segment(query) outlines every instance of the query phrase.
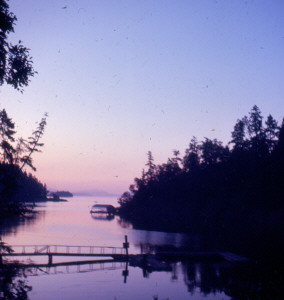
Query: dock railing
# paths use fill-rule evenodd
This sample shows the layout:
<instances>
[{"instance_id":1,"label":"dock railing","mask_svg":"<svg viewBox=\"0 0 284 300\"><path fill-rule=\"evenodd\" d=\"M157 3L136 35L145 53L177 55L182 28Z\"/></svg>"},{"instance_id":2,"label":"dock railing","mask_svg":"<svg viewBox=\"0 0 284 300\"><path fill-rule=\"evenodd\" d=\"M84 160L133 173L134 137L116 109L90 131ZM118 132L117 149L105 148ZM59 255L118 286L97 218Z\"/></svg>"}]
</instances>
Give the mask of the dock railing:
<instances>
[{"instance_id":1,"label":"dock railing","mask_svg":"<svg viewBox=\"0 0 284 300\"><path fill-rule=\"evenodd\" d=\"M109 254L110 256L115 255L126 255L126 249L122 247L117 247L95 246L91 246L55 245L14 245L10 248L12 248L13 252L9 254L10 253L2 253L2 255L30 255L39 255L50 254L54 255L58 254L63 255L63 254L72 255L77 255L75 254L84 255L101 255L105 256Z\"/></svg>"}]
</instances>

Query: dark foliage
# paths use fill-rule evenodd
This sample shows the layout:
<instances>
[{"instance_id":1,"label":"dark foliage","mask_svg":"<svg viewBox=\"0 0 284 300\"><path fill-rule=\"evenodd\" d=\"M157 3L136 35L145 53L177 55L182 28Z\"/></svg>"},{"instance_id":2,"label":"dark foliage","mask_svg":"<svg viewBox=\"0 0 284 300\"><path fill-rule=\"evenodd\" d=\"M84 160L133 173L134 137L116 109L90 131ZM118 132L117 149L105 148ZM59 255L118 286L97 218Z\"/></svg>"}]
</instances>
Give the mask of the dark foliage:
<instances>
[{"instance_id":1,"label":"dark foliage","mask_svg":"<svg viewBox=\"0 0 284 300\"><path fill-rule=\"evenodd\" d=\"M46 123L46 114L39 124L37 129L33 132L32 136L25 140L23 138L15 139L15 126L11 118L9 118L4 108L3 110L0 110L0 218L22 213L27 211L25 204L25 202L34 202L40 200L45 199L47 194L46 187L38 181L35 177L30 174L29 175L23 170L25 166L28 166L35 170L35 168L32 163L32 154L35 152L39 152L43 144L38 142L43 135Z\"/></svg>"},{"instance_id":2,"label":"dark foliage","mask_svg":"<svg viewBox=\"0 0 284 300\"><path fill-rule=\"evenodd\" d=\"M46 198L47 193L46 186L39 182L37 178L20 170L20 168L16 165L4 164L0 164L0 219L14 215L22 214L28 211L26 206L26 202L34 202L42 200Z\"/></svg>"},{"instance_id":3,"label":"dark foliage","mask_svg":"<svg viewBox=\"0 0 284 300\"><path fill-rule=\"evenodd\" d=\"M278 269L274 270L271 266L260 265L262 266L247 264L232 264L224 262L218 264L206 261L197 263L193 261L186 262L182 262L183 277L190 293L193 295L198 288L203 295L209 297L211 293L223 292L232 299L281 299L283 294L283 287L281 275Z\"/></svg>"},{"instance_id":4,"label":"dark foliage","mask_svg":"<svg viewBox=\"0 0 284 300\"><path fill-rule=\"evenodd\" d=\"M8 42L8 37L9 33L14 32L14 26L17 20L16 16L11 12L9 10L9 6L6 0L0 0L0 86L5 83L10 85L18 90L23 91L23 87L28 85L30 77L34 76L35 72L32 65L32 59L29 53L29 49L22 45L20 40L18 44L14 45Z\"/></svg>"},{"instance_id":5,"label":"dark foliage","mask_svg":"<svg viewBox=\"0 0 284 300\"><path fill-rule=\"evenodd\" d=\"M10 300L11 299L25 300L29 299L28 294L33 288L28 284L24 274L24 269L16 263L12 265L2 264L0 266L0 292L1 294L0 299Z\"/></svg>"},{"instance_id":6,"label":"dark foliage","mask_svg":"<svg viewBox=\"0 0 284 300\"><path fill-rule=\"evenodd\" d=\"M206 139L200 143L193 137L183 158L179 158L177 150L172 158L168 159L167 163L160 165L155 165L152 153L148 152L148 171L143 171L142 178L135 178L135 183L119 199L120 208L119 213L123 219L132 223L136 228L153 229L157 230L207 234L220 239L226 248L231 247L240 252L260 249L264 245L269 245L270 249L280 250L283 245L284 205L283 207L284 193L283 179L284 175L284 122L280 128L270 114L263 127L263 118L258 107L254 106L248 116L238 120L232 133L232 140L228 146L223 146L221 141Z\"/></svg>"}]
</instances>

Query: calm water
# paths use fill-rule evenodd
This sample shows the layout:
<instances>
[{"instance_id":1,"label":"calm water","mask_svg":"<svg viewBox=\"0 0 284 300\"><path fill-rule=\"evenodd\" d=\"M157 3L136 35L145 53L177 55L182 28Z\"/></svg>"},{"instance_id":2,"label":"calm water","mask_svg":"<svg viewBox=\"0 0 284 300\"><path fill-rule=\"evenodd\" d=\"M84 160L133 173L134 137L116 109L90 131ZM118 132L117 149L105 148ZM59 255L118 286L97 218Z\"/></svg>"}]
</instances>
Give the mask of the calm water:
<instances>
[{"instance_id":1,"label":"calm water","mask_svg":"<svg viewBox=\"0 0 284 300\"><path fill-rule=\"evenodd\" d=\"M63 266L47 270L42 268L26 270L26 278L20 276L21 272L13 278L16 284L20 278L28 286L33 288L28 294L30 299L136 299L157 299L161 300L170 299L232 299L228 295L235 286L231 284L233 278L230 270L231 265L227 263L176 262L171 264L173 271L147 273L137 267L128 267L129 274L126 278L122 275L127 263L107 263ZM130 253L140 253L141 247L158 246L168 245L177 247L186 246L196 250L200 247L201 241L196 237L180 234L156 232L152 231L134 230L121 223L118 218L108 220L99 217L93 218L89 212L91 207L95 202L112 204L117 205L115 198L74 197L67 202L50 202L41 204L37 209L38 213L37 217L14 226L2 226L2 240L11 245L55 245L114 246L121 247L126 234L130 243ZM47 257L35 258L30 258L19 258L28 262L47 263ZM53 262L63 262L65 258L53 258Z\"/></svg>"}]
</instances>

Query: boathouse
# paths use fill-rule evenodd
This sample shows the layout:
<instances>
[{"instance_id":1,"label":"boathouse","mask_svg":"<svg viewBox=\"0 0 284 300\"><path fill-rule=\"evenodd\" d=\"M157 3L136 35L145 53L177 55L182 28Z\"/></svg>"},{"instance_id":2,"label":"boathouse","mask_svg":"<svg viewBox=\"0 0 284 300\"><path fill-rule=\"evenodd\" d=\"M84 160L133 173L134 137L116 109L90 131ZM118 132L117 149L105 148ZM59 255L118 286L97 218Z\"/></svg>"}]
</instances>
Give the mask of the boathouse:
<instances>
[{"instance_id":1,"label":"boathouse","mask_svg":"<svg viewBox=\"0 0 284 300\"><path fill-rule=\"evenodd\" d=\"M105 214L114 215L116 211L115 207L111 205L103 204L95 204L97 205L93 205L92 208L90 212L92 213L96 213Z\"/></svg>"}]
</instances>

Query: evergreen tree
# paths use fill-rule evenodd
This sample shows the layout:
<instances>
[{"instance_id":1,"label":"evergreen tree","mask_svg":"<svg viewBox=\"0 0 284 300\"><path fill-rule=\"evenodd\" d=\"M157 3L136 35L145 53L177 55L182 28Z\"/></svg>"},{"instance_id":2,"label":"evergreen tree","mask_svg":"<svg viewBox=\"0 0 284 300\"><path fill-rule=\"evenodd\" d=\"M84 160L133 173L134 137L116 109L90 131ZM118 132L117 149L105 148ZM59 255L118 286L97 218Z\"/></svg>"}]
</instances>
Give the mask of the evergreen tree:
<instances>
[{"instance_id":1,"label":"evergreen tree","mask_svg":"<svg viewBox=\"0 0 284 300\"><path fill-rule=\"evenodd\" d=\"M284 118L283 118L281 126L279 132L279 136L277 144L277 150L283 153L284 153Z\"/></svg>"},{"instance_id":2,"label":"evergreen tree","mask_svg":"<svg viewBox=\"0 0 284 300\"><path fill-rule=\"evenodd\" d=\"M20 169L22 170L26 164L34 170L36 170L32 163L32 157L33 152L40 152L40 148L44 144L39 142L39 141L43 134L45 129L46 123L47 114L45 114L38 126L38 128L33 132L32 136L28 138L28 141L22 138L18 138L16 146L14 145L15 139L14 135L16 134L15 129L14 131L15 125L11 118L9 118L7 114L5 109L0 110L0 149L2 150L2 154L0 151L0 156L2 157L1 164L8 164L20 166L21 163Z\"/></svg>"},{"instance_id":3,"label":"evergreen tree","mask_svg":"<svg viewBox=\"0 0 284 300\"><path fill-rule=\"evenodd\" d=\"M265 123L266 125L265 131L266 141L270 153L271 153L275 147L276 143L279 133L279 128L276 120L270 115L269 115Z\"/></svg>"},{"instance_id":4,"label":"evergreen tree","mask_svg":"<svg viewBox=\"0 0 284 300\"><path fill-rule=\"evenodd\" d=\"M248 125L248 130L250 137L250 147L256 159L261 158L259 157L267 156L269 150L266 142L266 138L265 133L262 122L263 117L262 117L260 109L255 105L249 114Z\"/></svg>"},{"instance_id":5,"label":"evergreen tree","mask_svg":"<svg viewBox=\"0 0 284 300\"><path fill-rule=\"evenodd\" d=\"M263 118L260 110L255 104L249 114L249 117L248 130L251 137L256 137L260 136L263 132L262 121Z\"/></svg>"},{"instance_id":6,"label":"evergreen tree","mask_svg":"<svg viewBox=\"0 0 284 300\"><path fill-rule=\"evenodd\" d=\"M155 175L156 167L154 163L154 159L151 151L148 151L147 154L148 160L146 164L147 167L148 165L148 171L146 173L146 178L148 181L153 180Z\"/></svg>"},{"instance_id":7,"label":"evergreen tree","mask_svg":"<svg viewBox=\"0 0 284 300\"><path fill-rule=\"evenodd\" d=\"M183 160L179 157L180 153L178 150L174 150L173 153L174 157L170 158L169 158L167 163L168 167L174 175L177 175L180 171L181 169L179 163Z\"/></svg>"},{"instance_id":8,"label":"evergreen tree","mask_svg":"<svg viewBox=\"0 0 284 300\"><path fill-rule=\"evenodd\" d=\"M232 133L232 139L230 143L234 144L234 150L244 150L246 149L245 134L245 124L244 120L237 120L237 122Z\"/></svg>"},{"instance_id":9,"label":"evergreen tree","mask_svg":"<svg viewBox=\"0 0 284 300\"><path fill-rule=\"evenodd\" d=\"M38 128L33 132L32 136L28 138L29 140L27 144L26 145L27 154L22 157L21 159L22 165L20 169L22 170L26 164L27 165L30 166L35 172L36 168L33 166L32 161L31 154L32 156L33 152L41 152L40 148L38 147L42 147L44 145L43 143L39 143L39 141L43 134L45 129L46 123L47 114L46 112L40 123L39 124Z\"/></svg>"},{"instance_id":10,"label":"evergreen tree","mask_svg":"<svg viewBox=\"0 0 284 300\"><path fill-rule=\"evenodd\" d=\"M211 140L205 137L205 141L203 141L200 147L200 148L202 152L201 156L202 160L202 164L206 166L207 165L212 165L222 161L223 158L226 151L224 147L222 146L222 142L215 140L217 139Z\"/></svg>"},{"instance_id":11,"label":"evergreen tree","mask_svg":"<svg viewBox=\"0 0 284 300\"><path fill-rule=\"evenodd\" d=\"M197 169L200 164L200 147L197 140L195 136L191 139L188 150L186 149L184 158L183 159L183 166L185 171L188 172L192 171L196 169Z\"/></svg>"},{"instance_id":12,"label":"evergreen tree","mask_svg":"<svg viewBox=\"0 0 284 300\"><path fill-rule=\"evenodd\" d=\"M2 163L8 163L12 164L13 162L13 154L15 153L15 149L13 147L11 143L15 141L14 136L15 133L14 128L15 126L11 119L8 116L5 109L4 109L0 111L0 134L1 142L0 146L3 152L2 153Z\"/></svg>"}]
</instances>

